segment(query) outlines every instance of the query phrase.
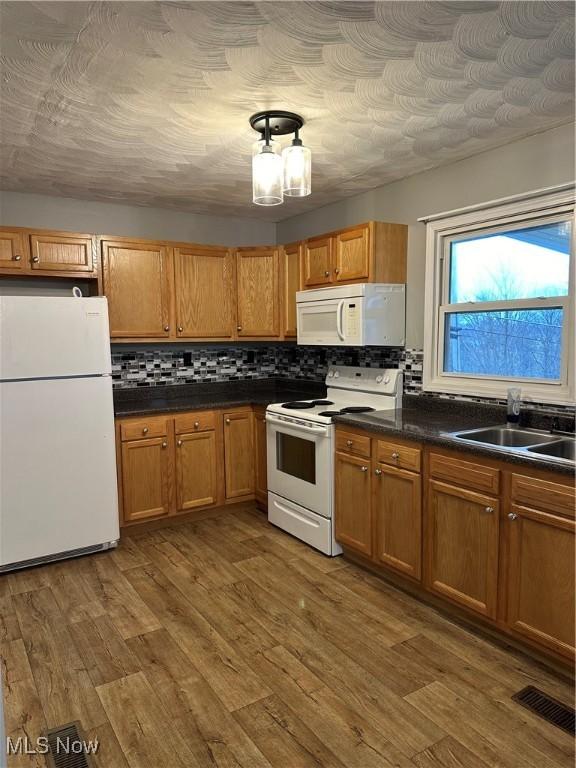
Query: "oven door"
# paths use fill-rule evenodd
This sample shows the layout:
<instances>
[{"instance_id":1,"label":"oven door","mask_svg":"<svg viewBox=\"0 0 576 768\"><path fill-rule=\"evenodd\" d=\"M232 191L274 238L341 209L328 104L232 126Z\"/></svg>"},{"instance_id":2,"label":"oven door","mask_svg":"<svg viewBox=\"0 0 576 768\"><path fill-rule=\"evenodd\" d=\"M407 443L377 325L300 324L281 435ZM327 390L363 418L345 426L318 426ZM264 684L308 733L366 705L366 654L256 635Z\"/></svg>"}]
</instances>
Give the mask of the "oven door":
<instances>
[{"instance_id":1,"label":"oven door","mask_svg":"<svg viewBox=\"0 0 576 768\"><path fill-rule=\"evenodd\" d=\"M332 513L332 454L331 427L327 425L307 425L295 424L269 412L266 417L267 425L267 454L268 488L274 493L298 504L325 517L330 517Z\"/></svg>"},{"instance_id":2,"label":"oven door","mask_svg":"<svg viewBox=\"0 0 576 768\"><path fill-rule=\"evenodd\" d=\"M324 299L317 301L298 302L297 307L297 344L304 345L356 346L362 344L361 333L361 315L363 307L363 299L359 297L354 299Z\"/></svg>"}]
</instances>

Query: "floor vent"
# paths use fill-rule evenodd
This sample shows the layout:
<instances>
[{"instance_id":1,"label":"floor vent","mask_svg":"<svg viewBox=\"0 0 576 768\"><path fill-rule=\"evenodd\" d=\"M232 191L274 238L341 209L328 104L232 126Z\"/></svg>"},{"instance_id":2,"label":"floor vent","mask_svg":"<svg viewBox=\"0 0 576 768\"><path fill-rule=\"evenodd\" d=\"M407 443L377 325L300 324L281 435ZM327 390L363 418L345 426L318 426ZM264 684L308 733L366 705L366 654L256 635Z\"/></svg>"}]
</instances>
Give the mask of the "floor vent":
<instances>
[{"instance_id":1,"label":"floor vent","mask_svg":"<svg viewBox=\"0 0 576 768\"><path fill-rule=\"evenodd\" d=\"M512 696L513 700L542 718L572 735L575 735L575 710L548 695L534 686L528 686Z\"/></svg>"},{"instance_id":2,"label":"floor vent","mask_svg":"<svg viewBox=\"0 0 576 768\"><path fill-rule=\"evenodd\" d=\"M51 729L46 732L49 748L46 758L48 768L92 768L93 764L90 753L94 743L90 744L84 738L79 721L76 721L57 728Z\"/></svg>"}]
</instances>

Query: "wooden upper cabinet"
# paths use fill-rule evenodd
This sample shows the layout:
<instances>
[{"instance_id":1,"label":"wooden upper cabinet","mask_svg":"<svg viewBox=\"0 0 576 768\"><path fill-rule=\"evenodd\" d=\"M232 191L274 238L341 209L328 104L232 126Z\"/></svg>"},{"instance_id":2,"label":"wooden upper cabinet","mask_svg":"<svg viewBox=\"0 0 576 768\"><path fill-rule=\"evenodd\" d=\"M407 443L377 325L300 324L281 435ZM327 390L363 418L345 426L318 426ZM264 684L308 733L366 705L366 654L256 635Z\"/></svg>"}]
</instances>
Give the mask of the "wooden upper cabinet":
<instances>
[{"instance_id":1,"label":"wooden upper cabinet","mask_svg":"<svg viewBox=\"0 0 576 768\"><path fill-rule=\"evenodd\" d=\"M235 338L236 312L234 293L234 256L228 249L191 247L174 247L176 310L176 331L179 338L217 339L222 340Z\"/></svg>"},{"instance_id":2,"label":"wooden upper cabinet","mask_svg":"<svg viewBox=\"0 0 576 768\"><path fill-rule=\"evenodd\" d=\"M304 242L302 259L303 271L302 281L305 288L318 287L323 287L331 284L333 279L333 254L334 242L331 236L310 239Z\"/></svg>"},{"instance_id":3,"label":"wooden upper cabinet","mask_svg":"<svg viewBox=\"0 0 576 768\"><path fill-rule=\"evenodd\" d=\"M48 234L38 232L30 234L30 248L32 269L42 271L49 270L61 272L92 272L96 269L93 237L88 235Z\"/></svg>"},{"instance_id":4,"label":"wooden upper cabinet","mask_svg":"<svg viewBox=\"0 0 576 768\"><path fill-rule=\"evenodd\" d=\"M176 488L177 510L184 511L196 508L209 506L218 503L218 484L217 465L218 459L216 433L212 430L208 431L176 435Z\"/></svg>"},{"instance_id":5,"label":"wooden upper cabinet","mask_svg":"<svg viewBox=\"0 0 576 768\"><path fill-rule=\"evenodd\" d=\"M283 325L282 330L284 338L295 338L297 335L297 323L296 294L300 289L300 266L301 246L299 242L285 246L282 250L282 311Z\"/></svg>"},{"instance_id":6,"label":"wooden upper cabinet","mask_svg":"<svg viewBox=\"0 0 576 768\"><path fill-rule=\"evenodd\" d=\"M104 293L108 299L110 330L111 338L168 338L172 336L171 310L172 283L170 251L166 246L140 241L131 242L110 240L102 242L102 252L104 280Z\"/></svg>"},{"instance_id":7,"label":"wooden upper cabinet","mask_svg":"<svg viewBox=\"0 0 576 768\"><path fill-rule=\"evenodd\" d=\"M421 476L415 473L381 464L375 468L374 493L375 539L374 556L377 561L403 574L419 580L421 576L422 512L422 499Z\"/></svg>"},{"instance_id":8,"label":"wooden upper cabinet","mask_svg":"<svg viewBox=\"0 0 576 768\"><path fill-rule=\"evenodd\" d=\"M276 248L241 248L236 252L238 337L271 338L278 338L280 334L279 252Z\"/></svg>"},{"instance_id":9,"label":"wooden upper cabinet","mask_svg":"<svg viewBox=\"0 0 576 768\"><path fill-rule=\"evenodd\" d=\"M168 515L170 511L171 460L168 437L157 437L122 443L122 489L124 522L128 523Z\"/></svg>"},{"instance_id":10,"label":"wooden upper cabinet","mask_svg":"<svg viewBox=\"0 0 576 768\"><path fill-rule=\"evenodd\" d=\"M1 228L0 233L0 269L4 269L17 271L21 271L27 267L29 259L26 238L24 233L16 231L12 232Z\"/></svg>"},{"instance_id":11,"label":"wooden upper cabinet","mask_svg":"<svg viewBox=\"0 0 576 768\"><path fill-rule=\"evenodd\" d=\"M371 234L369 225L367 225L356 228L346 230L336 236L334 254L335 259L334 278L336 282L361 281L369 282L371 276L370 241Z\"/></svg>"},{"instance_id":12,"label":"wooden upper cabinet","mask_svg":"<svg viewBox=\"0 0 576 768\"><path fill-rule=\"evenodd\" d=\"M336 452L335 457L335 537L343 546L367 556L372 556L371 468L370 460Z\"/></svg>"},{"instance_id":13,"label":"wooden upper cabinet","mask_svg":"<svg viewBox=\"0 0 576 768\"><path fill-rule=\"evenodd\" d=\"M496 618L498 573L499 535L499 503L498 499L436 481L429 481L427 512L427 581L430 589L478 614L491 618Z\"/></svg>"},{"instance_id":14,"label":"wooden upper cabinet","mask_svg":"<svg viewBox=\"0 0 576 768\"><path fill-rule=\"evenodd\" d=\"M507 583L507 623L512 630L569 658L573 658L575 642L575 617L574 600L575 578L574 570L575 556L575 520L519 505L512 505L508 518L509 541Z\"/></svg>"},{"instance_id":15,"label":"wooden upper cabinet","mask_svg":"<svg viewBox=\"0 0 576 768\"><path fill-rule=\"evenodd\" d=\"M253 495L255 488L253 412L245 410L244 411L230 412L224 414L224 443L225 465L225 487L227 499Z\"/></svg>"}]
</instances>

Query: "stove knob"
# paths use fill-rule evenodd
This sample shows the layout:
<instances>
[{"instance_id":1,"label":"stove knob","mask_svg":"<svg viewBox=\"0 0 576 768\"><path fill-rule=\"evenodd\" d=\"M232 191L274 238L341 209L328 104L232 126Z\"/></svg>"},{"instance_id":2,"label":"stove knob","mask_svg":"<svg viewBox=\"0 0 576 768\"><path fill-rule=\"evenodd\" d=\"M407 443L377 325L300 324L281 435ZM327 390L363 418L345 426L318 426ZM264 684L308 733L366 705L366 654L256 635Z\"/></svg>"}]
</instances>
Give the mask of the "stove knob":
<instances>
[{"instance_id":1,"label":"stove knob","mask_svg":"<svg viewBox=\"0 0 576 768\"><path fill-rule=\"evenodd\" d=\"M386 376L388 377L385 377L384 382L386 384L388 384L390 381L390 377Z\"/></svg>"},{"instance_id":2,"label":"stove knob","mask_svg":"<svg viewBox=\"0 0 576 768\"><path fill-rule=\"evenodd\" d=\"M338 371L334 372L334 378L339 378L340 375Z\"/></svg>"},{"instance_id":3,"label":"stove knob","mask_svg":"<svg viewBox=\"0 0 576 768\"><path fill-rule=\"evenodd\" d=\"M333 371L329 371L327 375L329 379L330 378L333 378L334 375Z\"/></svg>"},{"instance_id":4,"label":"stove knob","mask_svg":"<svg viewBox=\"0 0 576 768\"><path fill-rule=\"evenodd\" d=\"M383 380L383 376L382 375L378 375L376 378L376 383L380 384Z\"/></svg>"}]
</instances>

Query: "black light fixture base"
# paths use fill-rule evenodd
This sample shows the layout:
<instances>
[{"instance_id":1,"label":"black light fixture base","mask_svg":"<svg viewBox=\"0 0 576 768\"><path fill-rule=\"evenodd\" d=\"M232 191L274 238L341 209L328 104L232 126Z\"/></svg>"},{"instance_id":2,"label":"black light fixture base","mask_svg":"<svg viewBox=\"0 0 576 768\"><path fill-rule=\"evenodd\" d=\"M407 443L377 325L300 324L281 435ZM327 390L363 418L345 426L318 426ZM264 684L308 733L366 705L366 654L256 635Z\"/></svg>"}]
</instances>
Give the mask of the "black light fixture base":
<instances>
[{"instance_id":1,"label":"black light fixture base","mask_svg":"<svg viewBox=\"0 0 576 768\"><path fill-rule=\"evenodd\" d=\"M252 128L264 135L266 127L266 121L268 117L270 128L270 135L284 135L294 133L301 129L304 124L303 118L297 114L292 112L277 110L269 110L256 113L251 116L249 121Z\"/></svg>"}]
</instances>

